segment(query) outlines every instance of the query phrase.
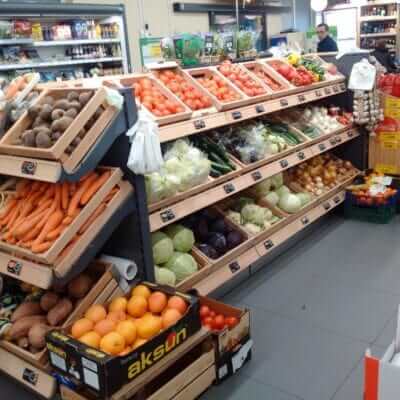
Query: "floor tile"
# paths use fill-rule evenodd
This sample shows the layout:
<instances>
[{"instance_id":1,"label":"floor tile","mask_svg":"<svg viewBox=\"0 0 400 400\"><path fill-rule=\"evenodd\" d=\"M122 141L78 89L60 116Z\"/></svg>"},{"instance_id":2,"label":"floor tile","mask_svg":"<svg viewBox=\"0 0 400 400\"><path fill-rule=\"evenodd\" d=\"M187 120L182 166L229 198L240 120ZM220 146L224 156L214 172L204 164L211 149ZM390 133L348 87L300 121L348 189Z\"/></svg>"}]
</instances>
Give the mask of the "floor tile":
<instances>
[{"instance_id":1,"label":"floor tile","mask_svg":"<svg viewBox=\"0 0 400 400\"><path fill-rule=\"evenodd\" d=\"M21 386L14 381L6 375L0 374L0 387L1 399L5 399L30 400L38 399L40 398L35 396L27 391Z\"/></svg>"},{"instance_id":2,"label":"floor tile","mask_svg":"<svg viewBox=\"0 0 400 400\"><path fill-rule=\"evenodd\" d=\"M252 308L252 329L254 341L254 347L253 358L245 372L250 377L260 382L271 385L283 391L294 394L306 400L328 400L357 364L365 350L365 344L324 330L307 322L291 319L266 311L256 308Z\"/></svg>"},{"instance_id":3,"label":"floor tile","mask_svg":"<svg viewBox=\"0 0 400 400\"><path fill-rule=\"evenodd\" d=\"M392 343L395 337L397 321L398 311L397 313L397 309L393 314L392 318L389 320L382 330L377 339L374 343L375 345L382 346L386 348Z\"/></svg>"}]
</instances>

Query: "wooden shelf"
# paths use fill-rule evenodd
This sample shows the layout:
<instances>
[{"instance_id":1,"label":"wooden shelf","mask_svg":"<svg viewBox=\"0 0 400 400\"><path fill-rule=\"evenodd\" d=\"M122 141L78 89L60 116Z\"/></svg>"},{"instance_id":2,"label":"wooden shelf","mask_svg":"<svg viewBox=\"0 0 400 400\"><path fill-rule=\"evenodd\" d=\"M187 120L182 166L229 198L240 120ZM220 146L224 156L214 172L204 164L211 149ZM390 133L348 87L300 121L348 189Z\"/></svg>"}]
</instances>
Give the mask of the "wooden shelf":
<instances>
[{"instance_id":1,"label":"wooden shelf","mask_svg":"<svg viewBox=\"0 0 400 400\"><path fill-rule=\"evenodd\" d=\"M348 181L346 181L328 194L321 197L317 203L311 208L307 208L303 211L295 215L291 221L281 229L272 234L268 237L263 239L257 243L251 248L245 251L233 261L231 261L221 267L214 269L210 269L210 273L198 283L194 284L193 288L198 290L201 295L207 295L232 279L241 272L249 269L249 267L261 258L308 226L343 202L345 198L345 192L344 187L348 185Z\"/></svg>"},{"instance_id":2,"label":"wooden shelf","mask_svg":"<svg viewBox=\"0 0 400 400\"><path fill-rule=\"evenodd\" d=\"M232 110L205 115L201 117L195 117L189 120L164 126L159 128L160 140L162 143L188 136L201 132L219 127L269 114L281 110L307 103L335 95L346 91L346 87L344 83L344 78L340 78L334 82L320 82L319 87L309 90L299 91L299 93L286 95L282 93L281 97L276 98L248 106L245 106Z\"/></svg>"},{"instance_id":3,"label":"wooden shelf","mask_svg":"<svg viewBox=\"0 0 400 400\"><path fill-rule=\"evenodd\" d=\"M294 166L306 160L340 145L357 137L360 133L356 129L352 128L338 134L334 133L320 137L318 142L312 141L307 147L307 141L302 149L293 150L290 154L286 154L280 158L273 161L266 159L264 164L256 163L257 166L241 175L202 192L195 194L167 207L161 209L150 214L149 219L150 227L150 231L154 232L188 215L237 193L256 184L261 180L265 179Z\"/></svg>"}]
</instances>

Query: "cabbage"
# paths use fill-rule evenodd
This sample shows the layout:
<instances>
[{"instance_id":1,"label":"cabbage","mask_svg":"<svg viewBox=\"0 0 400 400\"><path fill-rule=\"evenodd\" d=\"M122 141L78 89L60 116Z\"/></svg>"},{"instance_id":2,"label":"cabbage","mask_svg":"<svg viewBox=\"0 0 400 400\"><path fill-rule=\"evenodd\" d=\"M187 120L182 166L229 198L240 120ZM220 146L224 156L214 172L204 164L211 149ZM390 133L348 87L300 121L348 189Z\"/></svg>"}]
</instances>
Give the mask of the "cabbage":
<instances>
[{"instance_id":1,"label":"cabbage","mask_svg":"<svg viewBox=\"0 0 400 400\"><path fill-rule=\"evenodd\" d=\"M278 173L270 178L271 184L271 185L275 190L279 188L283 185L283 175L282 173Z\"/></svg>"},{"instance_id":2,"label":"cabbage","mask_svg":"<svg viewBox=\"0 0 400 400\"><path fill-rule=\"evenodd\" d=\"M242 218L245 223L252 223L258 225L262 227L264 226L265 214L266 209L257 205L253 204L248 204L242 208L241 213Z\"/></svg>"},{"instance_id":3,"label":"cabbage","mask_svg":"<svg viewBox=\"0 0 400 400\"><path fill-rule=\"evenodd\" d=\"M302 205L300 198L295 194L291 193L285 193L280 199L279 203L279 207L286 212L291 214L297 212L301 209Z\"/></svg>"},{"instance_id":4,"label":"cabbage","mask_svg":"<svg viewBox=\"0 0 400 400\"><path fill-rule=\"evenodd\" d=\"M194 234L191 230L179 224L175 224L167 227L165 231L168 236L172 239L175 252L176 251L183 252L185 253L191 251L192 248L195 242Z\"/></svg>"},{"instance_id":5,"label":"cabbage","mask_svg":"<svg viewBox=\"0 0 400 400\"><path fill-rule=\"evenodd\" d=\"M306 192L302 192L304 193L298 193L297 195L300 199L302 206L303 206L310 202L311 200L311 194Z\"/></svg>"},{"instance_id":6,"label":"cabbage","mask_svg":"<svg viewBox=\"0 0 400 400\"><path fill-rule=\"evenodd\" d=\"M172 257L174 250L173 242L167 235L162 232L156 232L151 235L152 245L153 259L156 264L160 264L165 263Z\"/></svg>"},{"instance_id":7,"label":"cabbage","mask_svg":"<svg viewBox=\"0 0 400 400\"><path fill-rule=\"evenodd\" d=\"M165 267L172 271L175 275L178 283L183 280L190 276L198 270L198 266L195 260L190 254L178 252L174 252L172 256L166 264Z\"/></svg>"},{"instance_id":8,"label":"cabbage","mask_svg":"<svg viewBox=\"0 0 400 400\"><path fill-rule=\"evenodd\" d=\"M267 208L264 208L264 219L268 221L273 217L272 211Z\"/></svg>"},{"instance_id":9,"label":"cabbage","mask_svg":"<svg viewBox=\"0 0 400 400\"><path fill-rule=\"evenodd\" d=\"M175 176L167 174L168 175L163 175L157 172L153 173L145 176L145 183L148 202L151 203L159 201L166 198L174 196L177 192L178 188L180 184L180 180Z\"/></svg>"},{"instance_id":10,"label":"cabbage","mask_svg":"<svg viewBox=\"0 0 400 400\"><path fill-rule=\"evenodd\" d=\"M290 189L287 186L283 185L279 187L276 191L276 192L280 199L284 194L291 193Z\"/></svg>"},{"instance_id":11,"label":"cabbage","mask_svg":"<svg viewBox=\"0 0 400 400\"><path fill-rule=\"evenodd\" d=\"M176 277L174 273L170 270L166 268L155 266L155 277L156 283L163 285L175 286L176 282Z\"/></svg>"},{"instance_id":12,"label":"cabbage","mask_svg":"<svg viewBox=\"0 0 400 400\"><path fill-rule=\"evenodd\" d=\"M264 200L271 204L271 205L276 206L278 204L279 200L279 196L276 192L272 191L262 198Z\"/></svg>"},{"instance_id":13,"label":"cabbage","mask_svg":"<svg viewBox=\"0 0 400 400\"><path fill-rule=\"evenodd\" d=\"M255 191L257 199L258 198L262 197L269 193L271 186L271 180L268 178L267 178L255 186Z\"/></svg>"},{"instance_id":14,"label":"cabbage","mask_svg":"<svg viewBox=\"0 0 400 400\"><path fill-rule=\"evenodd\" d=\"M251 234L256 235L262 232L262 228L260 226L250 223L246 223L244 226L245 230L249 232Z\"/></svg>"},{"instance_id":15,"label":"cabbage","mask_svg":"<svg viewBox=\"0 0 400 400\"><path fill-rule=\"evenodd\" d=\"M237 224L241 225L241 215L240 213L235 211L229 210L227 214L227 217Z\"/></svg>"}]
</instances>

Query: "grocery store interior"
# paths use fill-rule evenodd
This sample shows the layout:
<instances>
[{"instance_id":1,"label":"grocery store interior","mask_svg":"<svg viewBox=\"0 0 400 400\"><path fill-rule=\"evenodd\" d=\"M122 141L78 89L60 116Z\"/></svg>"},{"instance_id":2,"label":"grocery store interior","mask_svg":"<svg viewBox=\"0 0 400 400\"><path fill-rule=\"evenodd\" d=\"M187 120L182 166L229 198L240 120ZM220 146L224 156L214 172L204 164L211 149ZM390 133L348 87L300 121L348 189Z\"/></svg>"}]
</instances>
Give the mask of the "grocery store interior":
<instances>
[{"instance_id":1,"label":"grocery store interior","mask_svg":"<svg viewBox=\"0 0 400 400\"><path fill-rule=\"evenodd\" d=\"M400 391L400 277L398 240L400 229L400 5L397 1L377 0L7 0L0 5L0 394L9 399L114 400L243 400L399 400Z\"/></svg>"}]
</instances>

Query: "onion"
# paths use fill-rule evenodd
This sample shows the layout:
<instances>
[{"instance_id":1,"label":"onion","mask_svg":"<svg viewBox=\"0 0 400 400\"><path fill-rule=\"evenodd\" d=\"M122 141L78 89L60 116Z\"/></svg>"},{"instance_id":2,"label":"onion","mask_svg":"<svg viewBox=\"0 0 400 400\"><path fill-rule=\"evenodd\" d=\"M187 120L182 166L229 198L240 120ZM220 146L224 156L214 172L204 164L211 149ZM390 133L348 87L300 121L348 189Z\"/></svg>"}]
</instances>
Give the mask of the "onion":
<instances>
[{"instance_id":1,"label":"onion","mask_svg":"<svg viewBox=\"0 0 400 400\"><path fill-rule=\"evenodd\" d=\"M322 178L319 176L318 175L315 179L315 180L317 183L322 182Z\"/></svg>"},{"instance_id":2,"label":"onion","mask_svg":"<svg viewBox=\"0 0 400 400\"><path fill-rule=\"evenodd\" d=\"M352 169L352 163L349 161L345 161L344 163L344 167L347 169Z\"/></svg>"}]
</instances>

